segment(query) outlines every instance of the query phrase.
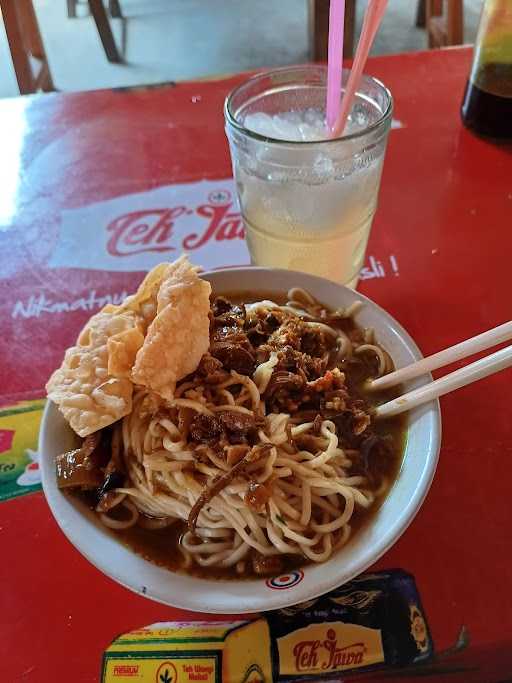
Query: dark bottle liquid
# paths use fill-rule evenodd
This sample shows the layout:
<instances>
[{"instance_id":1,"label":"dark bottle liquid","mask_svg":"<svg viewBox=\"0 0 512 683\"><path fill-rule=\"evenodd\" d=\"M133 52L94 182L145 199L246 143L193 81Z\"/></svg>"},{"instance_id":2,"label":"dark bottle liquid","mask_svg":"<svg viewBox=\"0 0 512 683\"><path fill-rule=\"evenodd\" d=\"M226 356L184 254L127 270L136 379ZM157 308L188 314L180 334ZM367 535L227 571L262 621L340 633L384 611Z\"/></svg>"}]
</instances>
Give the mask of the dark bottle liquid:
<instances>
[{"instance_id":1,"label":"dark bottle liquid","mask_svg":"<svg viewBox=\"0 0 512 683\"><path fill-rule=\"evenodd\" d=\"M473 63L463 100L461 112L464 124L478 134L507 141L512 140L512 0L485 0L482 9L482 13L474 51Z\"/></svg>"},{"instance_id":2,"label":"dark bottle liquid","mask_svg":"<svg viewBox=\"0 0 512 683\"><path fill-rule=\"evenodd\" d=\"M512 64L487 64L479 68L478 85L470 80L467 84L462 105L462 118L467 127L482 135L500 139L512 139ZM509 96L494 93L510 90Z\"/></svg>"}]
</instances>

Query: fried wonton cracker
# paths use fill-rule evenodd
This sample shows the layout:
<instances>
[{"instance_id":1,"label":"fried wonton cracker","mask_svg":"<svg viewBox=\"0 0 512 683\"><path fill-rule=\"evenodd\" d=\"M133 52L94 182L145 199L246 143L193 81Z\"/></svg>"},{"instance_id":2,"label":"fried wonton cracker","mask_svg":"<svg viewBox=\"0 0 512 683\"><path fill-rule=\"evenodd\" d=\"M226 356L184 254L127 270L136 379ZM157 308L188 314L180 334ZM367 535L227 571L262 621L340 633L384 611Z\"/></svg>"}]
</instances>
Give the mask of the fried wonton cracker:
<instances>
[{"instance_id":1,"label":"fried wonton cracker","mask_svg":"<svg viewBox=\"0 0 512 683\"><path fill-rule=\"evenodd\" d=\"M153 268L145 277L135 294L127 297L123 303L115 308L118 312L132 311L140 315L146 326L150 324L156 316L157 310L157 297L159 290L166 275L167 270L171 265L168 263L161 263ZM180 258L186 260L185 255Z\"/></svg>"},{"instance_id":2,"label":"fried wonton cracker","mask_svg":"<svg viewBox=\"0 0 512 683\"><path fill-rule=\"evenodd\" d=\"M104 310L91 318L79 336L75 345L67 350L61 367L52 374L46 386L48 397L55 402L73 429L83 437L113 423L131 411L133 386L129 376L137 352L144 342L137 315L131 311L120 313Z\"/></svg>"},{"instance_id":3,"label":"fried wonton cracker","mask_svg":"<svg viewBox=\"0 0 512 683\"><path fill-rule=\"evenodd\" d=\"M79 336L75 346L67 350L62 366L53 373L46 387L49 398L55 402L74 430L82 437L111 424L131 412L134 384L142 385L167 399L172 399L177 381L195 370L209 345L209 306L210 284L198 277L198 268L192 266L186 257L182 256L172 264L161 263L148 273L135 294L129 297L120 306L108 305L91 318Z\"/></svg>"},{"instance_id":4,"label":"fried wonton cracker","mask_svg":"<svg viewBox=\"0 0 512 683\"><path fill-rule=\"evenodd\" d=\"M209 348L209 315L211 286L208 282L199 278L197 267L192 266L186 257L183 256L166 268L157 297L157 315L149 327L142 348L138 351L132 375L134 383L145 386L167 399L172 399L176 382L195 370L201 358Z\"/></svg>"}]
</instances>

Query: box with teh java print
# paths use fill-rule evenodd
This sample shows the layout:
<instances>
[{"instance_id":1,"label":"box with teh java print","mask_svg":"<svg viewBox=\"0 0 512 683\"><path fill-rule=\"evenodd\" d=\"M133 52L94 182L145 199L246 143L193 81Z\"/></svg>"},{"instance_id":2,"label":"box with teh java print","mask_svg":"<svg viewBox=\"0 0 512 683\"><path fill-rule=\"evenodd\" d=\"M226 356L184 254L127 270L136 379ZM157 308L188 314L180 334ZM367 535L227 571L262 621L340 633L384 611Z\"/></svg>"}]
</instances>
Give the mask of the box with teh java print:
<instances>
[{"instance_id":1,"label":"box with teh java print","mask_svg":"<svg viewBox=\"0 0 512 683\"><path fill-rule=\"evenodd\" d=\"M102 676L102 683L117 683L124 680L134 680L155 683L182 683L196 681L219 683L223 681L238 681L246 683L259 683L272 680L269 633L267 623L262 619L254 621L212 622L175 622L155 624L146 628L119 636L104 653Z\"/></svg>"},{"instance_id":2,"label":"box with teh java print","mask_svg":"<svg viewBox=\"0 0 512 683\"><path fill-rule=\"evenodd\" d=\"M401 569L362 575L326 595L299 605L271 612L266 616L270 629L273 651L273 661L278 663L277 681L298 681L298 676L318 678L335 672L368 669L383 665L395 667L417 665L430 659L433 654L433 644L414 578Z\"/></svg>"},{"instance_id":3,"label":"box with teh java print","mask_svg":"<svg viewBox=\"0 0 512 683\"><path fill-rule=\"evenodd\" d=\"M400 570L363 575L326 595L303 604L269 613L254 621L168 623L158 624L118 637L104 654L102 677L103 683L116 683L129 678L160 683L183 683L187 681L199 681L234 683L266 683L273 681L319 680L384 667L417 667L433 657L433 644L413 577Z\"/></svg>"}]
</instances>

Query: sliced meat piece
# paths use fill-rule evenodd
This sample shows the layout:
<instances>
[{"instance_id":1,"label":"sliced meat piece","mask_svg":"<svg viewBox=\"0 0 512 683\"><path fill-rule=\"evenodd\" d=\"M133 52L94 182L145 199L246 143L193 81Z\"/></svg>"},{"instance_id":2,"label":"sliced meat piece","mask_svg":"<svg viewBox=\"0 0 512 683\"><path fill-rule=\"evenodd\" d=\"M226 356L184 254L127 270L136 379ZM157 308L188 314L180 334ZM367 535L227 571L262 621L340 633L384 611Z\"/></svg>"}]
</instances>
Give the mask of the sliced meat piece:
<instances>
[{"instance_id":1,"label":"sliced meat piece","mask_svg":"<svg viewBox=\"0 0 512 683\"><path fill-rule=\"evenodd\" d=\"M95 432L85 438L81 447L70 451L60 455L56 458L56 469L58 488L71 488L94 489L102 484L104 476L100 466L100 462L92 456L99 445L101 440L101 432Z\"/></svg>"},{"instance_id":2,"label":"sliced meat piece","mask_svg":"<svg viewBox=\"0 0 512 683\"><path fill-rule=\"evenodd\" d=\"M223 367L227 370L233 370L241 374L249 376L253 373L255 365L255 358L252 353L241 345L226 341L212 343L210 348L210 352L213 357L220 361Z\"/></svg>"},{"instance_id":3,"label":"sliced meat piece","mask_svg":"<svg viewBox=\"0 0 512 683\"><path fill-rule=\"evenodd\" d=\"M265 398L271 399L278 392L282 394L283 392L298 391L304 387L304 380L300 375L285 371L279 371L277 372L273 372L265 392Z\"/></svg>"},{"instance_id":4,"label":"sliced meat piece","mask_svg":"<svg viewBox=\"0 0 512 683\"><path fill-rule=\"evenodd\" d=\"M256 420L254 415L233 411L226 410L218 413L219 418L223 426L231 433L235 435L247 436L256 430Z\"/></svg>"},{"instance_id":5,"label":"sliced meat piece","mask_svg":"<svg viewBox=\"0 0 512 683\"><path fill-rule=\"evenodd\" d=\"M243 303L237 304L233 304L223 297L217 297L212 304L212 311L214 318L214 327L220 327L225 326L243 328L246 321L246 310Z\"/></svg>"},{"instance_id":6,"label":"sliced meat piece","mask_svg":"<svg viewBox=\"0 0 512 683\"><path fill-rule=\"evenodd\" d=\"M222 433L223 429L219 421L215 416L210 416L197 413L190 423L190 437L193 441L206 443L219 437Z\"/></svg>"},{"instance_id":7,"label":"sliced meat piece","mask_svg":"<svg viewBox=\"0 0 512 683\"><path fill-rule=\"evenodd\" d=\"M260 321L258 321L256 325L250 328L246 331L247 336L252 345L256 348L260 346L266 342L268 338L269 334L264 329Z\"/></svg>"},{"instance_id":8,"label":"sliced meat piece","mask_svg":"<svg viewBox=\"0 0 512 683\"><path fill-rule=\"evenodd\" d=\"M222 363L211 355L210 353L206 353L201 359L197 369L198 373L203 376L207 376L222 369Z\"/></svg>"}]
</instances>

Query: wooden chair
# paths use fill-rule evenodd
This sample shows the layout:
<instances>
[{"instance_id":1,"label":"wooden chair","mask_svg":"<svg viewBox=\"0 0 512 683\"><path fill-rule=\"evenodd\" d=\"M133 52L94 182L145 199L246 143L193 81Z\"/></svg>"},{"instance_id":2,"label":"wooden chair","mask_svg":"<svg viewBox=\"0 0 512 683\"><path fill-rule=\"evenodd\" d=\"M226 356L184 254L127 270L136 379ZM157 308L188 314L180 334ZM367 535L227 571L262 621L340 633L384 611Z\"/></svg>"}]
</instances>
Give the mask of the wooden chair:
<instances>
[{"instance_id":1,"label":"wooden chair","mask_svg":"<svg viewBox=\"0 0 512 683\"><path fill-rule=\"evenodd\" d=\"M102 0L88 0L89 9L94 21L108 61L114 63L122 63L123 61L116 44L110 24L108 15ZM119 0L109 0L108 6L110 15L114 18L123 18ZM68 18L77 18L76 7L79 0L67 0L67 6Z\"/></svg>"},{"instance_id":2,"label":"wooden chair","mask_svg":"<svg viewBox=\"0 0 512 683\"><path fill-rule=\"evenodd\" d=\"M123 18L123 17L119 0L108 0L108 6L110 15L114 18ZM67 4L68 18L76 18L77 14L76 9L79 0L67 0Z\"/></svg>"},{"instance_id":3,"label":"wooden chair","mask_svg":"<svg viewBox=\"0 0 512 683\"><path fill-rule=\"evenodd\" d=\"M463 0L419 0L418 4L417 17L416 22L418 26L423 26L427 29L428 39L428 45L430 49L462 44L464 37L464 13Z\"/></svg>"},{"instance_id":4,"label":"wooden chair","mask_svg":"<svg viewBox=\"0 0 512 683\"><path fill-rule=\"evenodd\" d=\"M53 91L54 87L45 51L39 30L37 19L31 0L0 0L0 6L16 77L21 95L34 93L40 90L45 91ZM34 60L38 66L38 70L33 69Z\"/></svg>"},{"instance_id":5,"label":"wooden chair","mask_svg":"<svg viewBox=\"0 0 512 683\"><path fill-rule=\"evenodd\" d=\"M310 54L312 61L327 61L328 49L329 0L309 0L309 34ZM349 58L353 57L356 10L356 0L346 0L345 9L344 40L344 57Z\"/></svg>"}]
</instances>

